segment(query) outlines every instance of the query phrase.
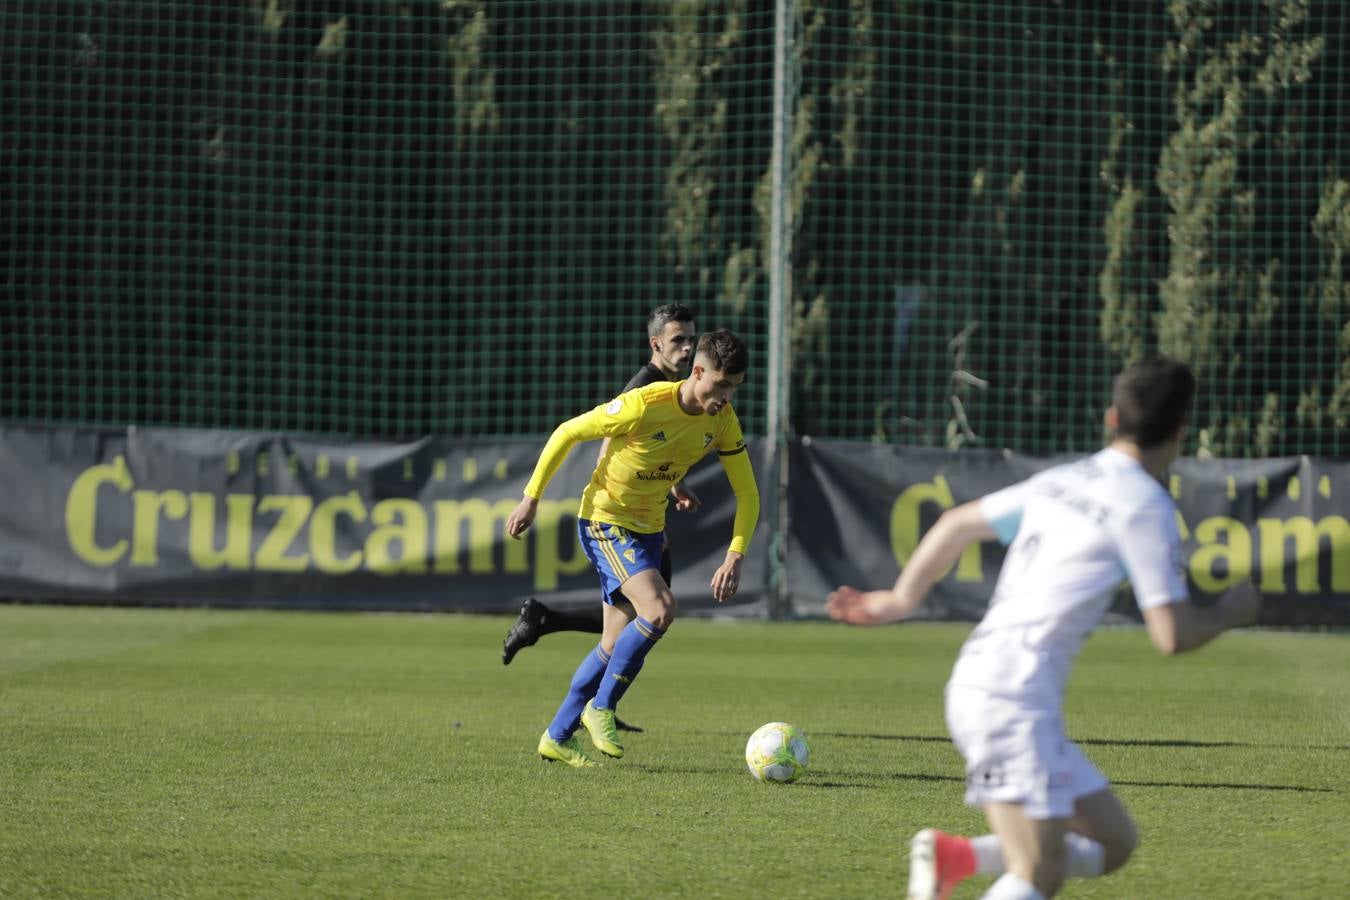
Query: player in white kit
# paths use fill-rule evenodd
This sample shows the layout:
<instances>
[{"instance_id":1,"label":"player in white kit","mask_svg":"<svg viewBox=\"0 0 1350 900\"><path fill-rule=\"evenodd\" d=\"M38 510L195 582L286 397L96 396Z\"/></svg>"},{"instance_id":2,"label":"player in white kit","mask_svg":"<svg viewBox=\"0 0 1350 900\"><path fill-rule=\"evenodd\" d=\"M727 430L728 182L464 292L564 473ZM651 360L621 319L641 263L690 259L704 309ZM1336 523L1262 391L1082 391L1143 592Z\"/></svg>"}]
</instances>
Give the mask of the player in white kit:
<instances>
[{"instance_id":1,"label":"player in white kit","mask_svg":"<svg viewBox=\"0 0 1350 900\"><path fill-rule=\"evenodd\" d=\"M993 834L968 839L925 828L911 841L909 900L945 899L962 879L973 874L1001 875L984 897L1024 900L1054 896L1066 876L1098 877L1123 865L1138 843L1135 825L1103 776L1065 734L1060 715L1066 681L1085 637L1103 619L1115 587L1128 577L1153 645L1167 655L1197 648L1227 629L1254 623L1261 600L1249 583L1238 584L1212 606L1201 608L1189 602L1174 502L1158 480L1180 452L1197 385L1189 368L1173 359L1155 358L1128 368L1115 379L1107 423L1115 435L1107 448L1084 460L1048 469L1025 481L945 512L921 541L892 589L864 592L844 585L830 595L827 609L833 618L856 625L877 625L913 615L932 586L974 540L999 540L1009 546L989 608L960 651L944 695L948 728L967 765L967 803L983 808Z\"/></svg>"}]
</instances>

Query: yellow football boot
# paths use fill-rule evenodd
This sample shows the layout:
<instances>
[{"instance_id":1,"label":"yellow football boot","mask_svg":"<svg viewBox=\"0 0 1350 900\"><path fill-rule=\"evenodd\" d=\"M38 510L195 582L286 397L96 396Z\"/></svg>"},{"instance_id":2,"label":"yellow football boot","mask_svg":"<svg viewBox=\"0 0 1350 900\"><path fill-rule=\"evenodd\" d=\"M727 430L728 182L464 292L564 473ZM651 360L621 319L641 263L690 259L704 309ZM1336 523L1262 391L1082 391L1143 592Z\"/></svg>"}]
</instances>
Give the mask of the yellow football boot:
<instances>
[{"instance_id":1,"label":"yellow football boot","mask_svg":"<svg viewBox=\"0 0 1350 900\"><path fill-rule=\"evenodd\" d=\"M588 701L580 720L596 749L608 756L615 758L623 757L624 749L618 738L615 714L613 710L597 708L593 705L593 701Z\"/></svg>"},{"instance_id":2,"label":"yellow football boot","mask_svg":"<svg viewBox=\"0 0 1350 900\"><path fill-rule=\"evenodd\" d=\"M582 750L578 740L574 734L562 743L552 739L547 731L542 736L538 745L537 751L542 758L547 761L559 761L576 768L597 767L601 764L590 757Z\"/></svg>"}]
</instances>

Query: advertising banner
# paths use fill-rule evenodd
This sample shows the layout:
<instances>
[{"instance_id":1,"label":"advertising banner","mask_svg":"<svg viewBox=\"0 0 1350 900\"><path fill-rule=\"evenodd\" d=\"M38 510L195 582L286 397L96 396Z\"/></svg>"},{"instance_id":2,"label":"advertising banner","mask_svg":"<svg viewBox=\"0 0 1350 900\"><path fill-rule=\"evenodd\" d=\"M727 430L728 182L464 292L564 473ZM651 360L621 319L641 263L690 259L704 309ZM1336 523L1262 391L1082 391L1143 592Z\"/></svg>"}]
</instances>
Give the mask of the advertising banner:
<instances>
[{"instance_id":1,"label":"advertising banner","mask_svg":"<svg viewBox=\"0 0 1350 900\"><path fill-rule=\"evenodd\" d=\"M425 440L402 444L316 441L271 434L205 430L0 427L0 489L7 500L0 509L0 595L13 598L148 604L391 610L514 611L526 596L547 596L552 604L592 603L599 599L598 582L577 541L575 514L599 445L577 446L549 486L532 529L520 540L507 539L504 528L544 442ZM763 614L764 554L747 558L745 586L732 604L719 608L707 587L730 542L734 503L715 454L695 468L687 481L706 503L698 513L669 513L677 595L684 610L723 610L738 615Z\"/></svg>"},{"instance_id":2,"label":"advertising banner","mask_svg":"<svg viewBox=\"0 0 1350 900\"><path fill-rule=\"evenodd\" d=\"M506 537L504 528L544 442L428 439L399 444L301 439L276 434L205 430L0 427L0 597L110 603L250 607L511 612L529 595L563 607L596 602L599 585L576 537L576 510L596 457L596 444L575 448L547 490L533 528L519 541ZM889 586L939 513L1072 457L1053 459L982 450L947 451L804 439L789 444L789 523L782 574L792 616L823 616L825 596L835 585ZM1202 603L1249 575L1267 598L1265 622L1278 625L1343 626L1350 624L1350 525L1342 513L1350 488L1350 464L1298 457L1260 460L1178 460L1165 484L1177 501L1192 593ZM696 513L668 512L677 597L684 613L765 616L770 608L770 524L761 518L735 602L718 606L708 587L729 543L735 503L720 465L710 455L687 478L704 503ZM999 544L971 546L934 591L921 615L928 619L976 620L989 600L1002 558ZM1127 590L1113 604L1113 615L1139 618ZM751 457L762 480L764 441L750 442Z\"/></svg>"},{"instance_id":3,"label":"advertising banner","mask_svg":"<svg viewBox=\"0 0 1350 900\"><path fill-rule=\"evenodd\" d=\"M1240 578L1251 576L1266 599L1262 622L1273 625L1336 626L1350 625L1350 526L1343 514L1350 494L1350 465L1302 457L1256 460L1177 460L1165 483L1177 503L1192 596L1207 603ZM1050 465L1076 457L1035 458L1004 452L965 449L952 451L804 440L791 447L790 535L787 580L794 615L822 615L827 591L839 584L872 587L890 587L921 536L944 510L1023 479ZM1004 554L995 542L969 548L932 593L921 615L936 619L979 619L988 601ZM1117 596L1111 612L1138 620L1138 612L1127 590Z\"/></svg>"}]
</instances>

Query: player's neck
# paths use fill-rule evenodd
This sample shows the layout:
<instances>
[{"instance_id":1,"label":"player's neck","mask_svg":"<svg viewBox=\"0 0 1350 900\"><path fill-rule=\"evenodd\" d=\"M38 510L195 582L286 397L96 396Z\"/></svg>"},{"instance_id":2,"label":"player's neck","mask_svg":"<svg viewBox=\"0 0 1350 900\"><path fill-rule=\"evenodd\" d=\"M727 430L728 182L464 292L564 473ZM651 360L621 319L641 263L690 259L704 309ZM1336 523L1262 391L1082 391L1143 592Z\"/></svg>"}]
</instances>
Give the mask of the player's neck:
<instances>
[{"instance_id":1,"label":"player's neck","mask_svg":"<svg viewBox=\"0 0 1350 900\"><path fill-rule=\"evenodd\" d=\"M1118 438L1109 443L1109 448L1132 458L1154 477L1161 479L1174 460L1176 455L1170 445L1164 444L1142 449L1135 441Z\"/></svg>"},{"instance_id":2,"label":"player's neck","mask_svg":"<svg viewBox=\"0 0 1350 900\"><path fill-rule=\"evenodd\" d=\"M704 410L697 404L694 394L694 381L685 379L679 386L676 395L678 405L685 414L695 416L703 414Z\"/></svg>"},{"instance_id":3,"label":"player's neck","mask_svg":"<svg viewBox=\"0 0 1350 900\"><path fill-rule=\"evenodd\" d=\"M661 372L665 379L669 381L676 381L679 377L679 371L668 369L659 356L653 354L648 364L653 368Z\"/></svg>"}]
</instances>

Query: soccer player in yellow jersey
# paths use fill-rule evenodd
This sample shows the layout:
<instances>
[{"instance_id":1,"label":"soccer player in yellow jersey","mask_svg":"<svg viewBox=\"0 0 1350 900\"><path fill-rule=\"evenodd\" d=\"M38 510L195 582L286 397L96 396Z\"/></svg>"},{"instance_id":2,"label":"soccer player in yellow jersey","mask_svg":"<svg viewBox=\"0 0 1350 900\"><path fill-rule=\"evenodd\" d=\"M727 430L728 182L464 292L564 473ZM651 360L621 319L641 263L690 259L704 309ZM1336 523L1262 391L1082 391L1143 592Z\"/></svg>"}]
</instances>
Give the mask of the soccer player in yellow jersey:
<instances>
[{"instance_id":1,"label":"soccer player in yellow jersey","mask_svg":"<svg viewBox=\"0 0 1350 900\"><path fill-rule=\"evenodd\" d=\"M596 749L616 759L624 753L615 725L614 709L642 667L646 655L674 621L678 604L659 570L664 536L667 491L707 454L716 450L737 499L732 538L724 560L712 577L711 590L718 603L732 598L739 589L742 561L758 517L759 499L740 424L729 402L748 371L748 350L741 340L726 329L705 333L699 340L689 379L651 385L626 393L559 426L547 442L519 504L507 520L507 534L518 539L534 521L540 496L575 443L610 438L582 495L578 518L579 538L601 581L605 623L600 642L576 669L567 694L537 748L542 757L579 767L597 764L581 749L574 732L583 725Z\"/></svg>"},{"instance_id":2,"label":"soccer player in yellow jersey","mask_svg":"<svg viewBox=\"0 0 1350 900\"><path fill-rule=\"evenodd\" d=\"M696 330L694 312L682 304L672 303L659 306L650 312L646 324L646 337L650 352L649 360L628 381L619 394L655 383L677 381L687 376L696 347ZM521 605L518 617L506 634L502 647L502 663L508 666L520 650L533 645L542 637L556 632L577 631L599 634L603 632L603 606L566 609L553 608L531 596ZM702 502L687 484L681 482L671 486L670 491L676 509L685 512L695 512ZM673 565L668 540L661 561L661 573L668 585L672 585ZM643 731L637 727L616 719L619 730Z\"/></svg>"}]
</instances>

